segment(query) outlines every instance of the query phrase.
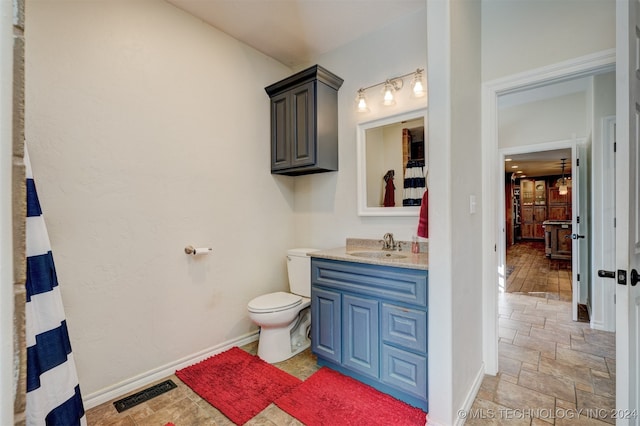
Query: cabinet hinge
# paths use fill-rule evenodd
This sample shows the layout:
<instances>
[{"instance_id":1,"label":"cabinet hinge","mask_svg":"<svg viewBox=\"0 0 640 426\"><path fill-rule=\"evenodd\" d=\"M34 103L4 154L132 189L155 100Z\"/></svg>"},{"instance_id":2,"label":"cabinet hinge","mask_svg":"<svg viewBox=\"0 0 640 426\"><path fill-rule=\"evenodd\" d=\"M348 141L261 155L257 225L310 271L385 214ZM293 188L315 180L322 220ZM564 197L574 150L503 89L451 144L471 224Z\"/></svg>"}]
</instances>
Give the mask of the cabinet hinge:
<instances>
[{"instance_id":1,"label":"cabinet hinge","mask_svg":"<svg viewBox=\"0 0 640 426\"><path fill-rule=\"evenodd\" d=\"M616 228L617 224L617 220L614 216L613 223L613 227Z\"/></svg>"},{"instance_id":2,"label":"cabinet hinge","mask_svg":"<svg viewBox=\"0 0 640 426\"><path fill-rule=\"evenodd\" d=\"M579 168L580 164L580 159L578 159L580 158L576 159L576 166L578 166Z\"/></svg>"},{"instance_id":3,"label":"cabinet hinge","mask_svg":"<svg viewBox=\"0 0 640 426\"><path fill-rule=\"evenodd\" d=\"M614 304L616 304L617 300L616 298L616 294L615 293L613 294L614 298L613 296L614 300Z\"/></svg>"},{"instance_id":4,"label":"cabinet hinge","mask_svg":"<svg viewBox=\"0 0 640 426\"><path fill-rule=\"evenodd\" d=\"M580 281L580 275L578 272L577 277L577 281Z\"/></svg>"},{"instance_id":5,"label":"cabinet hinge","mask_svg":"<svg viewBox=\"0 0 640 426\"><path fill-rule=\"evenodd\" d=\"M576 220L576 224L577 222L579 225L580 221L580 216L577 216Z\"/></svg>"},{"instance_id":6,"label":"cabinet hinge","mask_svg":"<svg viewBox=\"0 0 640 426\"><path fill-rule=\"evenodd\" d=\"M613 145L613 152L616 153L617 151L617 142L614 142Z\"/></svg>"}]
</instances>

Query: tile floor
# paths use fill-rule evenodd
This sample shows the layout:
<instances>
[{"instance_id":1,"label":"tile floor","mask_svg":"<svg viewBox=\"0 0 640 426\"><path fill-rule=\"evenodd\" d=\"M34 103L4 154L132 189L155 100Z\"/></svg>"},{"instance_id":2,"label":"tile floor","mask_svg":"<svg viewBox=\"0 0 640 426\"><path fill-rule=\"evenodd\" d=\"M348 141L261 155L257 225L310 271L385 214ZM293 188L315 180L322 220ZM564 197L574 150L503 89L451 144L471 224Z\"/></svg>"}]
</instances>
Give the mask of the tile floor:
<instances>
[{"instance_id":1,"label":"tile floor","mask_svg":"<svg viewBox=\"0 0 640 426\"><path fill-rule=\"evenodd\" d=\"M571 280L572 280L571 261L565 260L550 260L544 254L544 241L523 241L507 248L507 271L512 271L508 276L505 291L511 293L533 293L571 302L572 293Z\"/></svg>"},{"instance_id":2,"label":"tile floor","mask_svg":"<svg viewBox=\"0 0 640 426\"><path fill-rule=\"evenodd\" d=\"M88 426L163 426L168 422L172 422L177 426L196 426L235 425L229 420L223 414L200 397L174 375L157 381L171 379L178 387L121 413L117 413L112 403L120 397L86 411ZM274 365L303 380L318 370L315 357L311 353L309 349L292 358ZM246 424L251 425L277 425L298 426L303 424L277 407L275 404L271 404ZM252 354L257 354L257 341L241 348Z\"/></svg>"},{"instance_id":3,"label":"tile floor","mask_svg":"<svg viewBox=\"0 0 640 426\"><path fill-rule=\"evenodd\" d=\"M508 258L508 265L513 260L513 270L507 282L513 293L501 293L499 311L499 373L495 376L485 376L471 410L466 414L466 425L506 424L539 425L558 424L604 425L616 423L610 414L615 405L615 334L591 330L588 323L571 321L571 306L563 292L570 291L570 272L559 264L554 268L543 255L540 260L537 245L528 243L519 247L513 258ZM172 374L171 378L179 387L122 413L117 413L111 401L86 411L89 426L142 425L163 425L172 421L176 426L207 425L233 425L226 417L183 384L176 376ZM315 358L308 350L295 357L274 365L303 380L318 369ZM251 425L302 425L298 421L272 404L247 423ZM242 348L251 353L256 354L257 342ZM535 281L533 285L526 283L530 279ZM568 278L569 288L564 290Z\"/></svg>"}]
</instances>

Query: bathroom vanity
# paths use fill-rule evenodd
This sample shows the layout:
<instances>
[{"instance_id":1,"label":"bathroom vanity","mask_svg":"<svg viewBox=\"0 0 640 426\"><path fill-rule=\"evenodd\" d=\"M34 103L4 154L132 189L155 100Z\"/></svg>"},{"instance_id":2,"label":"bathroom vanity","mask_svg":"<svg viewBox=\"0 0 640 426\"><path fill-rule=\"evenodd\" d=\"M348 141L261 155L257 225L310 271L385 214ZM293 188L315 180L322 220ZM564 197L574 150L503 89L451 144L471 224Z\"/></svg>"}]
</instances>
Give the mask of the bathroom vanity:
<instances>
[{"instance_id":1,"label":"bathroom vanity","mask_svg":"<svg viewBox=\"0 0 640 426\"><path fill-rule=\"evenodd\" d=\"M406 251L388 251L342 248L311 253L311 276L312 350L317 357L319 365L327 366L428 412L427 371L428 359L427 342L428 298L428 257L426 253L416 254Z\"/></svg>"}]
</instances>

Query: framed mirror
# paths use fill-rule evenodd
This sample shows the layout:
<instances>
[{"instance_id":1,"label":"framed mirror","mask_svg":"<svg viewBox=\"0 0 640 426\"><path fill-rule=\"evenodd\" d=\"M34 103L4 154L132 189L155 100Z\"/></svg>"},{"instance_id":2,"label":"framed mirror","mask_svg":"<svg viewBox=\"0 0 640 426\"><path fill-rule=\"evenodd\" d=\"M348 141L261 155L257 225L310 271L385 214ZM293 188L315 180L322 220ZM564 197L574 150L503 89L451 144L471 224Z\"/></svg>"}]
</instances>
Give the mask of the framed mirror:
<instances>
[{"instance_id":1,"label":"framed mirror","mask_svg":"<svg viewBox=\"0 0 640 426\"><path fill-rule=\"evenodd\" d=\"M422 197L426 188L426 174L428 162L426 134L426 108L357 124L357 178L358 216L418 216Z\"/></svg>"}]
</instances>

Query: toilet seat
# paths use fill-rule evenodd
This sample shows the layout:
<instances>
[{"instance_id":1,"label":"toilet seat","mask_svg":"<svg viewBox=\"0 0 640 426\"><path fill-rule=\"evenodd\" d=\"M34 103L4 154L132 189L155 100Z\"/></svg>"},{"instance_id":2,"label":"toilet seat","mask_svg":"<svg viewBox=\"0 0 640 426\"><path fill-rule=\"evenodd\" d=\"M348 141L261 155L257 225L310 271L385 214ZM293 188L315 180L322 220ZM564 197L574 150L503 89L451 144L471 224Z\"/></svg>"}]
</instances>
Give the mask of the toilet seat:
<instances>
[{"instance_id":1,"label":"toilet seat","mask_svg":"<svg viewBox=\"0 0 640 426\"><path fill-rule=\"evenodd\" d=\"M302 304L302 297L291 293L281 292L275 292L256 297L248 303L248 311L255 313L262 313L277 312L287 310Z\"/></svg>"}]
</instances>

